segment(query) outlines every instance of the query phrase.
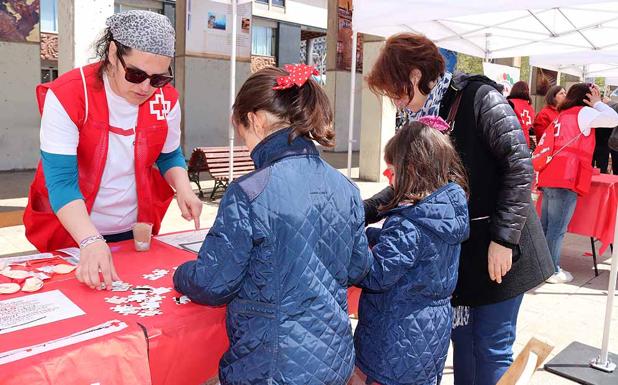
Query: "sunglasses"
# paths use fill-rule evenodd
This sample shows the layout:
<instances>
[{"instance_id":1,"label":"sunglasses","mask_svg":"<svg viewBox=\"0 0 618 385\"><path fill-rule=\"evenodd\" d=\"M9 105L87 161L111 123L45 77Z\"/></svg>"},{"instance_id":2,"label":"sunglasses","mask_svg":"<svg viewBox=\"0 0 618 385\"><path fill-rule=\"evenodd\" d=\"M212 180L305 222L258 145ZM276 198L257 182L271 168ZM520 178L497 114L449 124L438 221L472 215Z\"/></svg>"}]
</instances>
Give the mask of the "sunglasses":
<instances>
[{"instance_id":1,"label":"sunglasses","mask_svg":"<svg viewBox=\"0 0 618 385\"><path fill-rule=\"evenodd\" d=\"M133 68L128 68L122 57L119 53L117 56L121 63L125 72L125 80L131 83L138 84L143 83L146 79L150 79L150 85L155 88L160 88L171 82L174 78L171 65L168 70L170 75L165 75L159 74L149 75L145 72L141 70Z\"/></svg>"}]
</instances>

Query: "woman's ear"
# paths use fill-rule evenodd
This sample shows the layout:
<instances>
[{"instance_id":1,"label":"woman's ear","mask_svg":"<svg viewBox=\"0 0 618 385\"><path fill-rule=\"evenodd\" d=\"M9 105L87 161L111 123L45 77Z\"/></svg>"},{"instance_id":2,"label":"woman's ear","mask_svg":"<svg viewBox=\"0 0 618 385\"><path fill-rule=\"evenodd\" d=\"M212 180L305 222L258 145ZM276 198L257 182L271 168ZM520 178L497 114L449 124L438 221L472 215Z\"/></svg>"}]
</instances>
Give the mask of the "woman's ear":
<instances>
[{"instance_id":1,"label":"woman's ear","mask_svg":"<svg viewBox=\"0 0 618 385\"><path fill-rule=\"evenodd\" d=\"M262 139L269 135L272 122L267 112L262 110L258 110L254 115L254 126L255 134L261 139Z\"/></svg>"},{"instance_id":2,"label":"woman's ear","mask_svg":"<svg viewBox=\"0 0 618 385\"><path fill-rule=\"evenodd\" d=\"M410 71L410 80L413 85L413 86L418 87L418 83L420 82L422 75L422 74L420 70L416 68L415 68Z\"/></svg>"},{"instance_id":3,"label":"woman's ear","mask_svg":"<svg viewBox=\"0 0 618 385\"><path fill-rule=\"evenodd\" d=\"M256 128L257 117L256 113L252 112L247 113L248 125L246 128L246 129L251 131L255 134Z\"/></svg>"},{"instance_id":4,"label":"woman's ear","mask_svg":"<svg viewBox=\"0 0 618 385\"><path fill-rule=\"evenodd\" d=\"M114 41L109 42L108 53L108 58L109 62L113 67L113 69L115 69L117 65L118 58L117 57L117 47Z\"/></svg>"}]
</instances>

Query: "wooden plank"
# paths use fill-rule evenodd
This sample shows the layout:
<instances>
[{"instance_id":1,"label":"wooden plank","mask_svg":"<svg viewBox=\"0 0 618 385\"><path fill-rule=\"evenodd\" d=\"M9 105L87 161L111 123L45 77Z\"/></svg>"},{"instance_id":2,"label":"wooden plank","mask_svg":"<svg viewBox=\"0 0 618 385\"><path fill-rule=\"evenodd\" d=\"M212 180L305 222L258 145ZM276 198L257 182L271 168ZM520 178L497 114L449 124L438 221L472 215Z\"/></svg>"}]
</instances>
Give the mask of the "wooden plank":
<instances>
[{"instance_id":1,"label":"wooden plank","mask_svg":"<svg viewBox=\"0 0 618 385\"><path fill-rule=\"evenodd\" d=\"M229 159L229 153L205 153L204 156L205 159ZM234 161L238 158L246 159L250 159L252 158L248 155L250 154L243 153L241 154L234 154Z\"/></svg>"},{"instance_id":2,"label":"wooden plank","mask_svg":"<svg viewBox=\"0 0 618 385\"><path fill-rule=\"evenodd\" d=\"M229 152L229 147L225 146L221 147L195 147L193 151L199 150L203 152ZM245 146L236 146L232 149L236 152L237 151L249 151L247 147Z\"/></svg>"},{"instance_id":3,"label":"wooden plank","mask_svg":"<svg viewBox=\"0 0 618 385\"><path fill-rule=\"evenodd\" d=\"M225 167L229 167L229 162L225 161L218 161L214 162L210 161L208 163L209 168ZM254 167L254 163L250 161L242 161L240 162L233 162L235 168L236 167L243 166L247 166Z\"/></svg>"},{"instance_id":4,"label":"wooden plank","mask_svg":"<svg viewBox=\"0 0 618 385\"><path fill-rule=\"evenodd\" d=\"M528 342L524 348L498 382L497 385L524 385L529 383L537 368L539 368L549 355L554 347L533 337Z\"/></svg>"},{"instance_id":5,"label":"wooden plank","mask_svg":"<svg viewBox=\"0 0 618 385\"><path fill-rule=\"evenodd\" d=\"M23 219L22 221L24 210L22 209L20 210L15 210L0 212L0 228L21 225L23 224Z\"/></svg>"}]
</instances>

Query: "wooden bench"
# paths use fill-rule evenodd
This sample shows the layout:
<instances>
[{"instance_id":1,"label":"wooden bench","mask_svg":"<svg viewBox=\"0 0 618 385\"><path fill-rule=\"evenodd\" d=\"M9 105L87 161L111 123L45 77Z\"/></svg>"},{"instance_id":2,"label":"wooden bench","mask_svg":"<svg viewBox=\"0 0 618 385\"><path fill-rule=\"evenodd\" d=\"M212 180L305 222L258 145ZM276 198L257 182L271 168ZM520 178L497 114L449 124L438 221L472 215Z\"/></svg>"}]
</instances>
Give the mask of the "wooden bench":
<instances>
[{"instance_id":1,"label":"wooden bench","mask_svg":"<svg viewBox=\"0 0 618 385\"><path fill-rule=\"evenodd\" d=\"M188 166L189 179L198 186L200 198L204 196L200 181L200 172L208 172L214 181L214 186L210 196L210 200L214 199L215 194L221 187L224 191L230 182L229 177L229 147L198 147L193 150ZM233 180L248 173L255 169L254 163L250 157L250 153L247 147L243 146L237 146L233 148Z\"/></svg>"},{"instance_id":2,"label":"wooden bench","mask_svg":"<svg viewBox=\"0 0 618 385\"><path fill-rule=\"evenodd\" d=\"M0 228L7 227L22 225L23 223L22 219L24 211L24 207L8 206L0 206Z\"/></svg>"}]
</instances>

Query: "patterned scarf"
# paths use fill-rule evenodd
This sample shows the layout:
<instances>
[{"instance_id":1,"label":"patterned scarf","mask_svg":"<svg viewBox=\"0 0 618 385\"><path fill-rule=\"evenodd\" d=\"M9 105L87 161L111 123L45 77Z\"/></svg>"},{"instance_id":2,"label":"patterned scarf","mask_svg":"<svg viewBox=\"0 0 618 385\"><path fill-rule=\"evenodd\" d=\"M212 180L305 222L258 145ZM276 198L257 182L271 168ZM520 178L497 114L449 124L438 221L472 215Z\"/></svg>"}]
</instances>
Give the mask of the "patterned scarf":
<instances>
[{"instance_id":1,"label":"patterned scarf","mask_svg":"<svg viewBox=\"0 0 618 385\"><path fill-rule=\"evenodd\" d=\"M424 116L438 116L441 102L452 80L452 73L446 72L437 80L436 84L430 92L427 99L420 111L414 112L408 108L403 109L398 111L397 118L399 123L396 128L400 128L404 124L408 122L417 120Z\"/></svg>"}]
</instances>

